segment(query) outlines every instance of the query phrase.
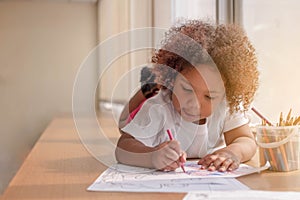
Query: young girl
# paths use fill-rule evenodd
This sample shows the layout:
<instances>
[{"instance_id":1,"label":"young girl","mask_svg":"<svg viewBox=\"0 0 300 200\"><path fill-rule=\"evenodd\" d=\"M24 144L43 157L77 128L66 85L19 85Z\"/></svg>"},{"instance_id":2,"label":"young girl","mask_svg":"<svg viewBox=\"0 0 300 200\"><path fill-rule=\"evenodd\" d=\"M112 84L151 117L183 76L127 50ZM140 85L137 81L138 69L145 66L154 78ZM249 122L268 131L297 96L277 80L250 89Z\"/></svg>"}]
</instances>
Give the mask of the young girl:
<instances>
[{"instance_id":1,"label":"young girl","mask_svg":"<svg viewBox=\"0 0 300 200\"><path fill-rule=\"evenodd\" d=\"M174 170L189 158L200 158L198 164L202 164L202 168L210 170L229 171L236 169L240 163L249 160L254 154L256 150L256 144L248 125L249 122L245 115L253 98L258 86L258 78L257 63L254 50L242 29L234 25L220 25L215 27L208 23L196 20L190 20L178 27L174 26L166 34L162 48L157 51L153 57L154 66L152 72L156 77L155 82L162 87L158 93L145 101L141 91L136 94L125 108L120 119L120 130L122 134L118 142L116 150L116 158L121 163L164 170ZM124 123L128 117L128 106L130 112L142 102L144 102L140 109L129 123ZM166 130L173 132L174 140L170 140Z\"/></svg>"}]
</instances>

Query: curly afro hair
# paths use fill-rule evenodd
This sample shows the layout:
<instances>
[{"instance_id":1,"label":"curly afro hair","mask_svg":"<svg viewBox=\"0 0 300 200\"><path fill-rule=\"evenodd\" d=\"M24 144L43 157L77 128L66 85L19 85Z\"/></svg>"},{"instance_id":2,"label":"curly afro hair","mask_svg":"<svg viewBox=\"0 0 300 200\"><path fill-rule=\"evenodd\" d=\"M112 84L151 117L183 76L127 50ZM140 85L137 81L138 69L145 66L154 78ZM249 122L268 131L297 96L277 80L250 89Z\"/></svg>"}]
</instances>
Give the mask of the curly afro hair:
<instances>
[{"instance_id":1,"label":"curly afro hair","mask_svg":"<svg viewBox=\"0 0 300 200\"><path fill-rule=\"evenodd\" d=\"M248 110L251 103L258 88L259 77L259 73L257 67L257 60L254 48L250 42L243 29L239 26L232 24L227 25L219 25L216 29L214 47L210 53L223 78L226 92L226 97L231 111Z\"/></svg>"},{"instance_id":2,"label":"curly afro hair","mask_svg":"<svg viewBox=\"0 0 300 200\"><path fill-rule=\"evenodd\" d=\"M165 35L165 38L162 42L162 48L156 51L151 61L155 64L152 72L155 74L157 83L163 85L163 87L172 90L176 75L186 68L196 66L200 64L216 65L223 79L225 87L226 97L229 107L231 113L235 111L244 110L248 110L258 87L258 78L259 74L257 68L257 61L255 51L242 28L236 25L231 24L216 26L210 23L199 20L187 20L180 25L171 27Z\"/></svg>"},{"instance_id":3,"label":"curly afro hair","mask_svg":"<svg viewBox=\"0 0 300 200\"><path fill-rule=\"evenodd\" d=\"M162 42L162 48L156 51L154 56L152 58L152 62L155 63L153 71L156 75L158 83L171 90L172 90L174 80L177 74L183 70L188 67L192 67L201 64L212 64L213 62L209 54L208 53L211 49L213 45L213 36L216 29L211 24L196 20L190 20L180 26L171 27L169 31L165 34L165 38Z\"/></svg>"}]
</instances>

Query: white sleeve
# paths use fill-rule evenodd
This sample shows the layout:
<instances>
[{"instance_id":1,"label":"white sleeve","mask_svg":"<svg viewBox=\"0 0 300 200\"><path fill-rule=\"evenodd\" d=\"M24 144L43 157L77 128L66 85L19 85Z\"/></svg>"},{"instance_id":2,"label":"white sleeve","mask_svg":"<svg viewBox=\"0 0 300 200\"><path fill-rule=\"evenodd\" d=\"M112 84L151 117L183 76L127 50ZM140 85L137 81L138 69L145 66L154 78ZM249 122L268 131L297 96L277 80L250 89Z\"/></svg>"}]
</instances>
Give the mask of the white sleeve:
<instances>
[{"instance_id":1,"label":"white sleeve","mask_svg":"<svg viewBox=\"0 0 300 200\"><path fill-rule=\"evenodd\" d=\"M223 132L226 132L231 130L235 128L237 128L241 126L249 123L249 119L247 118L246 113L242 112L235 112L231 114L227 111L225 120Z\"/></svg>"},{"instance_id":2,"label":"white sleeve","mask_svg":"<svg viewBox=\"0 0 300 200\"><path fill-rule=\"evenodd\" d=\"M131 135L135 138L143 143L147 146L149 146L153 147L160 143L161 139L161 134L160 134L163 130L166 119L165 113L166 106L164 106L152 99L150 99L145 102L141 108L135 116L133 120L124 127L121 130Z\"/></svg>"}]
</instances>

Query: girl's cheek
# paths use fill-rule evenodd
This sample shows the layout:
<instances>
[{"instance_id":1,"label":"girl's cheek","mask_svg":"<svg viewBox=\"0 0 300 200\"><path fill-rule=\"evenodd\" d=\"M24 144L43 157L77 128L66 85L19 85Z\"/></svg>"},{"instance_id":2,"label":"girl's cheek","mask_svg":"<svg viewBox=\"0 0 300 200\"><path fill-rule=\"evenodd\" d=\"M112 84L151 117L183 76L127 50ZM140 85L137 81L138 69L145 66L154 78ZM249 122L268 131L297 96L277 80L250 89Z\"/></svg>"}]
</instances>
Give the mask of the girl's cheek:
<instances>
[{"instance_id":1,"label":"girl's cheek","mask_svg":"<svg viewBox=\"0 0 300 200\"><path fill-rule=\"evenodd\" d=\"M180 110L180 103L176 96L174 95L172 95L172 102L175 109L179 112Z\"/></svg>"},{"instance_id":2,"label":"girl's cheek","mask_svg":"<svg viewBox=\"0 0 300 200\"><path fill-rule=\"evenodd\" d=\"M202 112L204 116L205 114L205 117L209 117L212 113L213 109L213 107L211 103L206 103L208 104L204 104L206 105L202 107Z\"/></svg>"}]
</instances>

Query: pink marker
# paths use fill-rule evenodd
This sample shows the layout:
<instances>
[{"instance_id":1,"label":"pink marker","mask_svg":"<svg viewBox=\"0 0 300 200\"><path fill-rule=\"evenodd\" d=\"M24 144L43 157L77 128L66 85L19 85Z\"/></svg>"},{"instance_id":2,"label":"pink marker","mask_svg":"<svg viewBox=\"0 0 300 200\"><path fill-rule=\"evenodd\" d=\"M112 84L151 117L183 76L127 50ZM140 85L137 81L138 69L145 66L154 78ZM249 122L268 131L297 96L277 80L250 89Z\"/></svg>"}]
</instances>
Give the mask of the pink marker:
<instances>
[{"instance_id":1,"label":"pink marker","mask_svg":"<svg viewBox=\"0 0 300 200\"><path fill-rule=\"evenodd\" d=\"M173 140L174 139L172 133L169 129L167 129L167 133L169 137L170 140ZM180 162L180 165L184 173L186 173L183 163Z\"/></svg>"}]
</instances>

